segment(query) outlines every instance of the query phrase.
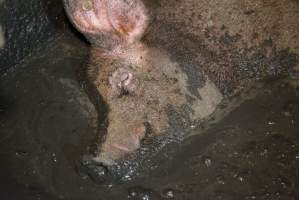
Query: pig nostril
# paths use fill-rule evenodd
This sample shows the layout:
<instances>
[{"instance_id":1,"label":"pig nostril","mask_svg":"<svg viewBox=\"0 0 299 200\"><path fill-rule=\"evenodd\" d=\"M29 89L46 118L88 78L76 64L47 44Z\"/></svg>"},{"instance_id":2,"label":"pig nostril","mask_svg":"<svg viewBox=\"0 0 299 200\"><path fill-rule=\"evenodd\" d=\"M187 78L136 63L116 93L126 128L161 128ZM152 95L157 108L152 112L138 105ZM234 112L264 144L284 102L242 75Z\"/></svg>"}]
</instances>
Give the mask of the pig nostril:
<instances>
[{"instance_id":1,"label":"pig nostril","mask_svg":"<svg viewBox=\"0 0 299 200\"><path fill-rule=\"evenodd\" d=\"M83 10L85 11L89 11L93 8L93 4L92 0L82 0L82 5L81 5Z\"/></svg>"}]
</instances>

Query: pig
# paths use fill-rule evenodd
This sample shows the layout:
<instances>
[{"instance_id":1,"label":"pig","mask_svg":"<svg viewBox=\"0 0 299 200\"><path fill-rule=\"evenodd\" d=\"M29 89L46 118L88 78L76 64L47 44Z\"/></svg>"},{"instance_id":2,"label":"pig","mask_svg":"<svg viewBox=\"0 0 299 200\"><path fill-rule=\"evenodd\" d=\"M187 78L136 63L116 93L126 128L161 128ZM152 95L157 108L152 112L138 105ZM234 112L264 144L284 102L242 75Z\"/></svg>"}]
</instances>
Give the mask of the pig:
<instances>
[{"instance_id":1,"label":"pig","mask_svg":"<svg viewBox=\"0 0 299 200\"><path fill-rule=\"evenodd\" d=\"M105 133L99 133L102 137L98 152L92 159L103 166L112 166L140 148L145 139L175 132L183 135L185 129L208 119L226 99L249 87L250 83L268 75L277 75L294 73L298 68L298 58L299 46L293 41L298 41L298 6L295 2L277 3L273 6L274 11L270 10L258 0L256 4L250 2L233 0L220 2L197 0L180 0L176 1L160 0L64 0L65 9L71 22L87 39L91 45L89 64L87 71L87 78L95 88L109 108L107 116L108 125ZM289 10L285 14L285 18L281 18L275 13ZM279 27L288 30L283 33ZM293 40L287 40L283 37L294 38Z\"/></svg>"}]
</instances>

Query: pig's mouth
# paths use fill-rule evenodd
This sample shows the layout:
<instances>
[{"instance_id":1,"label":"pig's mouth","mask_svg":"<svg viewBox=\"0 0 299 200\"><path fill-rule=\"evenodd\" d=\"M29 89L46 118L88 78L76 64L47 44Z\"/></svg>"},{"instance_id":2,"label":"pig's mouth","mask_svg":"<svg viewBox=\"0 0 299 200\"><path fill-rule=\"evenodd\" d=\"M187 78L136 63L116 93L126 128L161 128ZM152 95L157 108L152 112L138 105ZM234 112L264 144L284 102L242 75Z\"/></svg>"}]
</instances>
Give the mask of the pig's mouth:
<instances>
[{"instance_id":1,"label":"pig's mouth","mask_svg":"<svg viewBox=\"0 0 299 200\"><path fill-rule=\"evenodd\" d=\"M160 136L155 138L151 137L147 137L142 141L142 145L139 149L132 153L132 152L126 156L118 160L108 160L104 161L113 163L111 165L97 160L97 155L89 154L83 155L79 161L76 166L77 172L82 178L89 178L98 184L103 185L101 184L117 183L129 181L135 178L142 171L150 170L154 165L151 160L154 159L154 155L160 151L163 147L171 141L176 139L172 136ZM124 148L123 151L127 151Z\"/></svg>"},{"instance_id":2,"label":"pig's mouth","mask_svg":"<svg viewBox=\"0 0 299 200\"><path fill-rule=\"evenodd\" d=\"M111 145L115 152L118 151L118 155L123 155L117 159L111 156L111 151L106 151L101 148L103 143L96 145L96 149L90 149L90 151L82 156L77 162L76 167L77 173L83 178L89 178L98 184L102 185L104 184L126 182L138 177L138 174L145 171L149 171L157 165L153 161L158 154L167 144L179 141L177 136L174 132L170 132L170 134L159 135L155 135L149 123L144 123L145 131L145 136L141 138L137 136L133 141L138 142L135 144L128 145L117 142L113 145ZM134 150L131 149L134 145L139 147Z\"/></svg>"}]
</instances>

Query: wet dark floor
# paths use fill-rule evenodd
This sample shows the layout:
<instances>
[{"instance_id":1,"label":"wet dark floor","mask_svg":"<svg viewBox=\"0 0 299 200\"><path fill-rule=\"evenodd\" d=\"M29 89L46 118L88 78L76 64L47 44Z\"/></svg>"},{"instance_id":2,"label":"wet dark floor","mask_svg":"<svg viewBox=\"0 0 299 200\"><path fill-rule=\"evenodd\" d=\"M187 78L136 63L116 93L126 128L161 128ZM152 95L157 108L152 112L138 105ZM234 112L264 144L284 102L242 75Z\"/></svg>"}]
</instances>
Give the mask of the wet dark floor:
<instances>
[{"instance_id":1,"label":"wet dark floor","mask_svg":"<svg viewBox=\"0 0 299 200\"><path fill-rule=\"evenodd\" d=\"M205 131L201 128L190 130L190 135L195 135L186 139L180 144L176 143L167 145L161 152L152 159L151 170L148 170L132 180L120 183L98 184L94 182L88 177L80 175L76 169L76 163L80 156L95 137L96 133L97 115L94 107L90 102L83 89L78 83L76 73L86 59L87 47L79 41L63 37L23 63L1 77L0 88L1 93L0 114L0 199L33 199L108 200L130 199L151 200L156 199L200 200L263 199L299 199L299 86L298 81L287 78L264 81L262 88L256 89L254 98L245 101L222 120Z\"/></svg>"}]
</instances>

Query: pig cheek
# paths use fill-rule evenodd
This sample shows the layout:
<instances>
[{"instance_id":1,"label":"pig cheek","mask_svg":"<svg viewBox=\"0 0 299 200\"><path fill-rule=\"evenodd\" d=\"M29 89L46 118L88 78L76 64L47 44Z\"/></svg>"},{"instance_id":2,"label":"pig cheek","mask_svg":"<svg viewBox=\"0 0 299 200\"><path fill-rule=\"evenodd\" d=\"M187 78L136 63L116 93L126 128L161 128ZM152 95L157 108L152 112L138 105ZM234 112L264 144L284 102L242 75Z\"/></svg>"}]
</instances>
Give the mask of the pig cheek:
<instances>
[{"instance_id":1,"label":"pig cheek","mask_svg":"<svg viewBox=\"0 0 299 200\"><path fill-rule=\"evenodd\" d=\"M129 138L128 137L126 142L122 144L118 142L115 142L112 146L117 149L119 150L124 154L130 153L131 152L139 148L140 146L140 141L139 137L133 136Z\"/></svg>"},{"instance_id":2,"label":"pig cheek","mask_svg":"<svg viewBox=\"0 0 299 200\"><path fill-rule=\"evenodd\" d=\"M132 127L132 132L131 137L132 145L135 147L134 150L138 149L140 146L141 141L145 136L146 129L144 125L143 124L138 126L137 126L133 128Z\"/></svg>"},{"instance_id":3,"label":"pig cheek","mask_svg":"<svg viewBox=\"0 0 299 200\"><path fill-rule=\"evenodd\" d=\"M123 145L116 143L112 145L114 146L113 147L126 153L130 152L130 150L127 146L126 148L126 145Z\"/></svg>"},{"instance_id":4,"label":"pig cheek","mask_svg":"<svg viewBox=\"0 0 299 200\"><path fill-rule=\"evenodd\" d=\"M124 152L124 154L135 151L136 149L140 148L141 142L141 140L145 137L145 133L146 129L144 125L142 123L142 125L134 127L134 129L132 126L130 137L129 135L127 139L126 137L126 142L123 144L121 144L117 143L117 142L112 145L113 147Z\"/></svg>"}]
</instances>

